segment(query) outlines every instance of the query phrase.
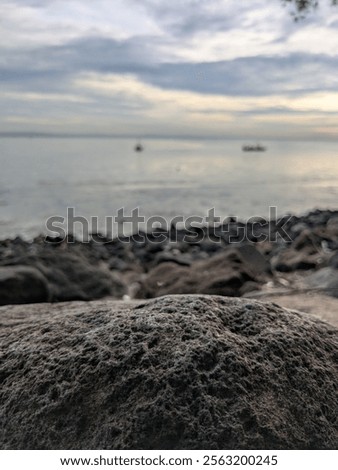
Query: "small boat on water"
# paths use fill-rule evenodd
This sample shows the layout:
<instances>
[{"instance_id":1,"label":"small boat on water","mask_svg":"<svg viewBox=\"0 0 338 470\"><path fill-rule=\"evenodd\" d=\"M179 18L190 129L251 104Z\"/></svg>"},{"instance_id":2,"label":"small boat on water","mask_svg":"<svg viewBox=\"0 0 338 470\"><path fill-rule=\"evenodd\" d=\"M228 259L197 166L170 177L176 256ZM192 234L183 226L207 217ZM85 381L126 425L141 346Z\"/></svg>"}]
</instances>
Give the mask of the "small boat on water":
<instances>
[{"instance_id":1,"label":"small boat on water","mask_svg":"<svg viewBox=\"0 0 338 470\"><path fill-rule=\"evenodd\" d=\"M249 152L262 152L267 150L267 147L263 146L259 144L256 144L252 145L243 145L242 147L242 151Z\"/></svg>"},{"instance_id":2,"label":"small boat on water","mask_svg":"<svg viewBox=\"0 0 338 470\"><path fill-rule=\"evenodd\" d=\"M140 143L137 143L134 148L135 152L142 152L144 150L144 146Z\"/></svg>"}]
</instances>

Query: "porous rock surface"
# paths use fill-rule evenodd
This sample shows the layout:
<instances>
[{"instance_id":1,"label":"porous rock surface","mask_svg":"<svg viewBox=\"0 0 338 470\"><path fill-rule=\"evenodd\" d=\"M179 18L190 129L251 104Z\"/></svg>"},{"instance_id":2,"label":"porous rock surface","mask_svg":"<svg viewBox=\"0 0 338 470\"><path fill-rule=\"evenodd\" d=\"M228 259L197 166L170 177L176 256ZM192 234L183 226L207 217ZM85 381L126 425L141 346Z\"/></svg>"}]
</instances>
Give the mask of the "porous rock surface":
<instances>
[{"instance_id":1,"label":"porous rock surface","mask_svg":"<svg viewBox=\"0 0 338 470\"><path fill-rule=\"evenodd\" d=\"M2 449L336 449L338 445L337 410L338 400L337 348L338 330L333 326L304 314L284 309L274 304L245 299L195 295L164 297L144 302L125 303L113 301L79 302L0 307L1 330L0 401L0 444Z\"/></svg>"}]
</instances>

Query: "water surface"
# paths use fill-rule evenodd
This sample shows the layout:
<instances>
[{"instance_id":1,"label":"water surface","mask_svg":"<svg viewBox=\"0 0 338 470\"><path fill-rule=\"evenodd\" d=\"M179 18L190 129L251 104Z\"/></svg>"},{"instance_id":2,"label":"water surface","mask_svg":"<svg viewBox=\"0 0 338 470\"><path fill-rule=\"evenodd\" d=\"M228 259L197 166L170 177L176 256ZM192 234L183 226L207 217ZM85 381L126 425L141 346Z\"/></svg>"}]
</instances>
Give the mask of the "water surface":
<instances>
[{"instance_id":1,"label":"water surface","mask_svg":"<svg viewBox=\"0 0 338 470\"><path fill-rule=\"evenodd\" d=\"M236 215L243 219L253 216L268 216L269 206L277 206L279 215L289 212L300 214L314 208L337 208L338 182L338 144L330 142L266 142L268 152L256 153L246 153L241 150L243 142L216 140L143 140L145 150L141 153L134 152L135 142L129 139L23 138L0 138L0 224L1 238L14 236L18 234L31 237L45 231L45 220L52 215L66 216L67 207L74 207L77 214L87 217L97 216L102 230L105 225L103 217L116 214L119 208L124 207L127 214L137 206L143 216L162 215L168 220L176 215L190 216L195 215L206 216L208 209L214 207L217 215L221 217Z\"/></svg>"}]
</instances>

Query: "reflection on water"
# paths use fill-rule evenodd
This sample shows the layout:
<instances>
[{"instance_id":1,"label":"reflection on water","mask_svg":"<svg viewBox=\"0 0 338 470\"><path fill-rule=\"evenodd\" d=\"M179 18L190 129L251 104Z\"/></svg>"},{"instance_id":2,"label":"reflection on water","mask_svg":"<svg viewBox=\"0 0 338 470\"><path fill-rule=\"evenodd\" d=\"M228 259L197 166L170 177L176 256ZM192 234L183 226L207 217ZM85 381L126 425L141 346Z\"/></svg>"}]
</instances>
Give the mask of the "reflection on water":
<instances>
[{"instance_id":1,"label":"reflection on water","mask_svg":"<svg viewBox=\"0 0 338 470\"><path fill-rule=\"evenodd\" d=\"M231 214L245 218L255 215L267 215L269 206L277 206L280 214L287 212L299 213L316 207L325 208L337 208L338 169L338 147L336 143L311 142L303 143L267 142L268 151L264 153L242 153L242 142L230 141L197 141L145 140L145 151L139 154L134 153L134 141L119 139L19 139L1 138L0 143L0 220L2 237L20 234L34 235L44 230L44 221L52 215L65 215L67 207L75 207L78 214L102 218L107 215L115 215L118 208L125 207L127 212L138 206L145 217L156 214L169 218L176 214L205 216L209 208L214 207L221 218Z\"/></svg>"}]
</instances>

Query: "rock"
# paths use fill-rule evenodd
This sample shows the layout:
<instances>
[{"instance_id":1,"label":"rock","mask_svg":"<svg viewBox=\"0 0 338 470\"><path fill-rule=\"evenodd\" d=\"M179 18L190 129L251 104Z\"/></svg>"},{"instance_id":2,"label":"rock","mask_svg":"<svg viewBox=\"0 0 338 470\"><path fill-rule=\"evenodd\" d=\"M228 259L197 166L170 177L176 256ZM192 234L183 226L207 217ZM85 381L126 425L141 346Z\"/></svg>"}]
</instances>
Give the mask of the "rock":
<instances>
[{"instance_id":1,"label":"rock","mask_svg":"<svg viewBox=\"0 0 338 470\"><path fill-rule=\"evenodd\" d=\"M336 211L324 210L317 209L317 210L312 211L305 215L303 218L306 222L309 227L312 227L325 226L330 218L334 217L338 214L337 213Z\"/></svg>"},{"instance_id":2,"label":"rock","mask_svg":"<svg viewBox=\"0 0 338 470\"><path fill-rule=\"evenodd\" d=\"M309 276L305 277L302 281L306 286L314 289L315 290L317 289L322 290L333 297L338 297L338 270L331 267L327 267L319 270Z\"/></svg>"},{"instance_id":3,"label":"rock","mask_svg":"<svg viewBox=\"0 0 338 470\"><path fill-rule=\"evenodd\" d=\"M303 230L295 240L289 245L284 246L283 249L274 250L273 256L271 258L271 268L281 272L290 272L300 270L318 269L328 264L333 250L338 243L332 231L322 227L314 227L316 228Z\"/></svg>"},{"instance_id":4,"label":"rock","mask_svg":"<svg viewBox=\"0 0 338 470\"><path fill-rule=\"evenodd\" d=\"M159 253L155 256L154 263L156 265L169 262L174 263L178 265L185 266L190 266L191 262L190 257L186 255L182 255L181 253L169 252L164 251Z\"/></svg>"},{"instance_id":5,"label":"rock","mask_svg":"<svg viewBox=\"0 0 338 470\"><path fill-rule=\"evenodd\" d=\"M140 236L143 241L137 242L137 237L135 234L133 238L134 244L133 242L132 248L133 254L138 261L139 261L142 266L146 267L152 264L157 253L161 253L163 249L163 243L149 241L147 236L141 233Z\"/></svg>"},{"instance_id":6,"label":"rock","mask_svg":"<svg viewBox=\"0 0 338 470\"><path fill-rule=\"evenodd\" d=\"M92 263L84 256L80 253L52 249L35 255L28 255L6 261L6 265L24 265L33 269L41 273L41 277L47 279L49 287L51 301L86 300L97 299L106 296L111 296L120 298L127 293L125 285L116 274L111 273L107 268L97 263ZM41 301L36 297L35 302ZM42 301L46 301L45 297Z\"/></svg>"},{"instance_id":7,"label":"rock","mask_svg":"<svg viewBox=\"0 0 338 470\"><path fill-rule=\"evenodd\" d=\"M293 237L297 237L304 231L308 229L308 226L303 222L297 222L296 224L292 226L290 230L291 230L291 235L292 233Z\"/></svg>"},{"instance_id":8,"label":"rock","mask_svg":"<svg viewBox=\"0 0 338 470\"><path fill-rule=\"evenodd\" d=\"M234 299L212 296L169 296L142 303L102 302L0 307L0 343L2 347L0 405L0 447L4 449L338 449L337 405L337 349L338 331L335 327L306 315L249 299Z\"/></svg>"},{"instance_id":9,"label":"rock","mask_svg":"<svg viewBox=\"0 0 338 470\"><path fill-rule=\"evenodd\" d=\"M17 265L19 266L4 267L0 267L0 305L13 304L19 304L41 302L45 302L49 301L51 296L46 278L40 273L40 271L32 267Z\"/></svg>"},{"instance_id":10,"label":"rock","mask_svg":"<svg viewBox=\"0 0 338 470\"><path fill-rule=\"evenodd\" d=\"M315 230L305 230L293 241L292 247L297 251L305 251L309 254L316 254L321 248L321 243L324 235L323 231Z\"/></svg>"},{"instance_id":11,"label":"rock","mask_svg":"<svg viewBox=\"0 0 338 470\"><path fill-rule=\"evenodd\" d=\"M330 258L329 265L330 266L335 269L338 269L338 253L336 253Z\"/></svg>"},{"instance_id":12,"label":"rock","mask_svg":"<svg viewBox=\"0 0 338 470\"><path fill-rule=\"evenodd\" d=\"M198 247L201 252L208 255L209 256L213 256L218 253L222 252L224 249L224 245L222 244L221 237L217 240L207 239L203 240L197 245L198 244L192 245L187 245L191 248L195 247L196 248Z\"/></svg>"},{"instance_id":13,"label":"rock","mask_svg":"<svg viewBox=\"0 0 338 470\"><path fill-rule=\"evenodd\" d=\"M258 274L266 272L270 272L270 265L267 258L252 244L242 244L237 247L237 251L238 251L242 259L249 265L251 270Z\"/></svg>"},{"instance_id":14,"label":"rock","mask_svg":"<svg viewBox=\"0 0 338 470\"><path fill-rule=\"evenodd\" d=\"M338 236L338 216L334 216L330 218L327 223L327 228L330 232L336 234L334 235Z\"/></svg>"},{"instance_id":15,"label":"rock","mask_svg":"<svg viewBox=\"0 0 338 470\"><path fill-rule=\"evenodd\" d=\"M318 267L323 263L325 259L325 255L322 253L310 253L302 251L297 251L292 248L288 248L275 257L271 258L271 267L277 271L282 272L292 272L298 270L307 270L314 269Z\"/></svg>"},{"instance_id":16,"label":"rock","mask_svg":"<svg viewBox=\"0 0 338 470\"><path fill-rule=\"evenodd\" d=\"M149 298L172 294L192 294L196 293L232 296L241 295L241 290L245 283L249 281L258 281L257 277L249 264L244 261L239 252L234 249L229 249L219 255L214 256L205 260L196 261L189 267L180 266L173 262L162 263L153 269L140 280L140 288L136 295L137 298Z\"/></svg>"}]
</instances>

